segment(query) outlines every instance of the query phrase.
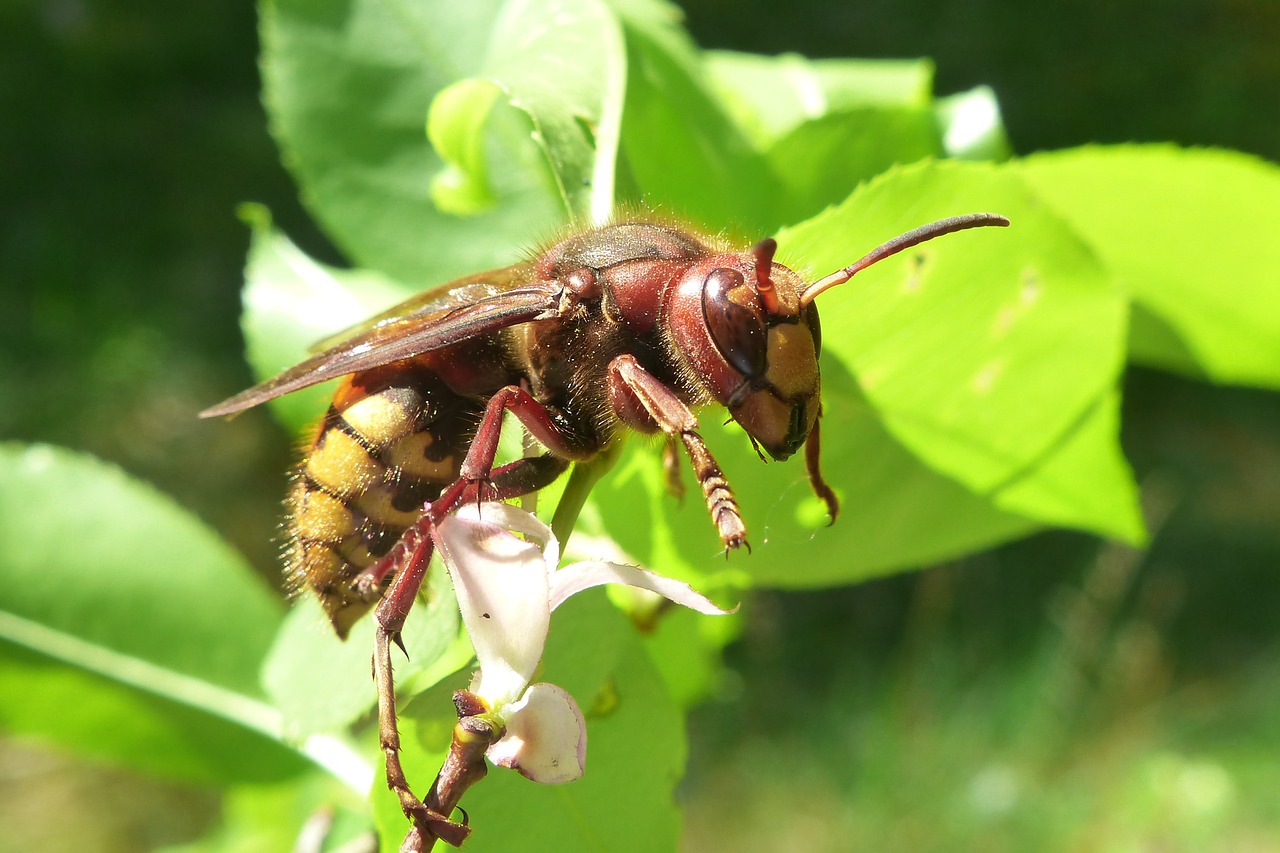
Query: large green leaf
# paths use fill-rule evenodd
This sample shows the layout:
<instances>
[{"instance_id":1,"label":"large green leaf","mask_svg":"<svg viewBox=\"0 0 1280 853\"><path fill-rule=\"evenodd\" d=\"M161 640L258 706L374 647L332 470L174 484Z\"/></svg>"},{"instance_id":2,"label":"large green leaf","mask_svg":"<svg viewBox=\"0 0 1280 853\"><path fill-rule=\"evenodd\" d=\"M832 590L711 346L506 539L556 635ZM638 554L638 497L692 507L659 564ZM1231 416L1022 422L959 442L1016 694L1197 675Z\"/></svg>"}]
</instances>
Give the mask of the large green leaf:
<instances>
[{"instance_id":1,"label":"large green leaf","mask_svg":"<svg viewBox=\"0 0 1280 853\"><path fill-rule=\"evenodd\" d=\"M1034 156L1022 163L1024 179L1084 236L1119 277L1141 310L1130 343L1134 360L1218 381L1280 389L1280 231L1280 167L1237 152L1179 149L1169 146L1086 147Z\"/></svg>"},{"instance_id":2,"label":"large green leaf","mask_svg":"<svg viewBox=\"0 0 1280 853\"><path fill-rule=\"evenodd\" d=\"M263 79L274 131L313 211L354 260L415 284L441 281L517 260L521 244L565 221L571 212L601 205L592 192L607 198L623 74L618 51L597 50L618 40L616 24L593 0L562 0L557 7L565 27L533 27L539 10L526 2L447 3L437 0L389 4L373 0L267 0L263 6ZM457 131L484 151L447 163L429 147L424 130L434 98L463 80L489 80L507 95L497 110L516 110L520 115L478 116L491 131L477 144L462 126ZM439 211L432 202L432 180L449 170L482 169L470 178L481 181L494 201L472 217L458 218ZM450 139L453 120L474 132L477 116L451 99L445 116L433 118L434 136ZM558 56L555 76L576 80L569 89L529 70L535 57Z\"/></svg>"},{"instance_id":3,"label":"large green leaf","mask_svg":"<svg viewBox=\"0 0 1280 853\"><path fill-rule=\"evenodd\" d=\"M858 190L843 205L780 235L782 258L799 258L821 273L839 267L874 243L946 215L984 210L1006 214L1014 224L1009 230L984 229L951 235L869 268L849 284L819 299L825 328L824 348L852 366L860 386L893 435L931 466L982 494L1025 474L1114 387L1122 364L1126 315L1125 297L1073 231L1046 209L1010 168L951 162L899 169Z\"/></svg>"},{"instance_id":4,"label":"large green leaf","mask_svg":"<svg viewBox=\"0 0 1280 853\"><path fill-rule=\"evenodd\" d=\"M703 67L701 53L679 25L679 10L662 0L609 0L623 20L628 62L627 91L622 127L622 154L620 166L626 168L635 184L635 197L624 198L625 203L638 204L693 221L711 230L730 228L743 235L767 234L781 223L771 205L778 191L761 156L713 90Z\"/></svg>"},{"instance_id":5,"label":"large green leaf","mask_svg":"<svg viewBox=\"0 0 1280 853\"><path fill-rule=\"evenodd\" d=\"M827 206L844 200L852 188L893 166L910 163L942 153L941 140L933 111L918 107L865 107L841 110L798 124L770 146L765 155L782 189L776 203L780 222L794 223L816 214Z\"/></svg>"},{"instance_id":6,"label":"large green leaf","mask_svg":"<svg viewBox=\"0 0 1280 853\"><path fill-rule=\"evenodd\" d=\"M45 736L84 751L159 772L195 779L266 779L297 772L304 766L295 754L270 739L279 736L278 717L262 700L256 672L282 616L280 602L227 545L168 499L103 462L52 447L9 445L0 447L0 638L28 651L6 645L2 713L6 728Z\"/></svg>"},{"instance_id":7,"label":"large green leaf","mask_svg":"<svg viewBox=\"0 0 1280 853\"><path fill-rule=\"evenodd\" d=\"M819 119L830 114L865 108L924 109L930 106L934 63L925 59L899 60L830 59L814 60L795 54L769 56L727 51L708 51L705 55L709 76L743 128L750 132L760 148L766 148L804 122Z\"/></svg>"}]
</instances>

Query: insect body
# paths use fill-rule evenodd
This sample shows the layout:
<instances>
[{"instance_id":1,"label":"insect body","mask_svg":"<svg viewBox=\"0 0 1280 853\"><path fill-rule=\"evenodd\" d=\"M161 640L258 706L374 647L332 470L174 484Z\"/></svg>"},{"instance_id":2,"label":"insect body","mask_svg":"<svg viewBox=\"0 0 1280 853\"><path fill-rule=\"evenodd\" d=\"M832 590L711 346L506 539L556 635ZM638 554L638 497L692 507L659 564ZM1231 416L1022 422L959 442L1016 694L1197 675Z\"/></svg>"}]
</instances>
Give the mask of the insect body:
<instances>
[{"instance_id":1,"label":"insect body","mask_svg":"<svg viewBox=\"0 0 1280 853\"><path fill-rule=\"evenodd\" d=\"M315 592L340 635L376 603L379 628L375 666L389 782L409 817L422 824L425 806L410 793L399 767L389 653L420 585L431 550L429 527L463 500L484 497L508 498L543 488L574 462L592 459L628 430L663 434L687 453L718 535L728 549L746 544L746 528L727 480L698 433L694 409L718 404L742 427L758 449L781 461L804 447L809 480L834 520L838 507L818 468L820 329L814 297L872 263L935 236L967 228L1009 224L994 214L976 214L935 222L886 243L856 263L811 284L773 259L776 243L768 238L746 252L735 252L669 225L640 221L621 222L567 237L524 264L475 276L417 297L371 321L340 343L270 380L201 413L204 417L233 414L300 388L341 376L342 382L300 470L290 498L292 575ZM507 410L546 448L543 454L495 468L499 428Z\"/></svg>"}]
</instances>

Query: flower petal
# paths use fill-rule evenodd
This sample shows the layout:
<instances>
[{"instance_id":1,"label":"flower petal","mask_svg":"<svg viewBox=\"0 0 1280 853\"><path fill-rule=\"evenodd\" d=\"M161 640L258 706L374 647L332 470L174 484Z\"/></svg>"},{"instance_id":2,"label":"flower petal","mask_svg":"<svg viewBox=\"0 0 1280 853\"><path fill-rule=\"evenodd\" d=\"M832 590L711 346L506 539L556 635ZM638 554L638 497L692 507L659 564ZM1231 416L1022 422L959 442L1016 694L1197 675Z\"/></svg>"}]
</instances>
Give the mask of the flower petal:
<instances>
[{"instance_id":1,"label":"flower petal","mask_svg":"<svg viewBox=\"0 0 1280 853\"><path fill-rule=\"evenodd\" d=\"M722 609L686 584L637 567L601 561L587 561L570 565L554 573L550 580L550 607L552 611L574 594L589 588L606 584L622 584L648 590L663 596L671 601L707 615L726 615L736 611L736 607L731 610Z\"/></svg>"},{"instance_id":2,"label":"flower petal","mask_svg":"<svg viewBox=\"0 0 1280 853\"><path fill-rule=\"evenodd\" d=\"M512 532L524 535L526 539L537 545L543 553L548 566L548 571L555 571L559 564L560 556L560 549L558 541L551 528L534 515L514 505L498 502L488 502L481 505L479 509L469 506L459 509L455 515L474 518L482 517L487 521L501 526Z\"/></svg>"},{"instance_id":3,"label":"flower petal","mask_svg":"<svg viewBox=\"0 0 1280 853\"><path fill-rule=\"evenodd\" d=\"M567 692L554 684L540 683L531 686L520 700L501 710L507 733L487 751L488 757L497 765L512 768L531 780L546 784L560 784L580 779L585 769L586 743L585 722L580 708Z\"/></svg>"},{"instance_id":4,"label":"flower petal","mask_svg":"<svg viewBox=\"0 0 1280 853\"><path fill-rule=\"evenodd\" d=\"M544 556L537 545L521 540L502 527L482 518L471 505L442 520L432 533L455 588L462 617L480 664L480 677L472 690L495 709L517 699L524 691L542 655L549 624L548 581ZM487 506L483 515L491 514Z\"/></svg>"}]
</instances>

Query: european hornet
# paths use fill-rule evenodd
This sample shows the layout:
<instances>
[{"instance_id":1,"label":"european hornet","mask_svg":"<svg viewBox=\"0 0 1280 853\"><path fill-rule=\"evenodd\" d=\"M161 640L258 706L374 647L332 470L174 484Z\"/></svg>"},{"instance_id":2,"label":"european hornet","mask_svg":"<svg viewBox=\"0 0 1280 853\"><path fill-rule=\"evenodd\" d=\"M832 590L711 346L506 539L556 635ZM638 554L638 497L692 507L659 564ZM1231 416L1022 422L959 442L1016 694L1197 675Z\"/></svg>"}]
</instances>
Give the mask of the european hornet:
<instances>
[{"instance_id":1,"label":"european hornet","mask_svg":"<svg viewBox=\"0 0 1280 853\"><path fill-rule=\"evenodd\" d=\"M684 445L710 515L726 550L747 544L746 528L729 483L699 434L694 408L722 405L758 448L782 461L804 446L808 479L834 521L839 505L819 469L820 329L814 298L877 261L943 234L975 227L1009 225L997 214L974 214L937 221L890 240L858 261L811 284L773 259L777 243L768 238L742 253L678 228L645 220L624 221L568 236L526 262L466 278L426 292L357 327L346 339L279 375L201 413L203 417L231 415L324 380L343 378L289 494L291 580L314 591L338 634L345 637L353 623L375 605L378 628L374 664L388 783L415 825L439 827L446 819L412 794L401 769L390 654L424 578L432 549L430 527L465 500L514 498L544 488L574 463L593 459L629 430L666 435L669 449ZM546 452L495 467L500 427L509 410Z\"/></svg>"}]
</instances>

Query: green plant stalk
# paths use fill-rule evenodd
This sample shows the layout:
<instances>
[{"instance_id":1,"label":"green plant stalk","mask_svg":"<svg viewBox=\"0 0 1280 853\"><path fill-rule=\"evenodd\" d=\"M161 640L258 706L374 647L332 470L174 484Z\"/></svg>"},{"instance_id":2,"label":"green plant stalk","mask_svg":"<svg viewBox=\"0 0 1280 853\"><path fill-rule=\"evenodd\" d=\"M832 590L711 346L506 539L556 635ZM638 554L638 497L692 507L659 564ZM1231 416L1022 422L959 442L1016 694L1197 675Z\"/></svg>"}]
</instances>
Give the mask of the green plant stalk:
<instances>
[{"instance_id":1,"label":"green plant stalk","mask_svg":"<svg viewBox=\"0 0 1280 853\"><path fill-rule=\"evenodd\" d=\"M225 719L291 747L361 796L366 795L374 779L374 769L348 741L331 735L317 734L309 736L300 745L285 738L283 716L273 707L254 698L130 655L126 655L9 613L0 612L0 637L73 666L89 671L142 691L168 699Z\"/></svg>"}]
</instances>

